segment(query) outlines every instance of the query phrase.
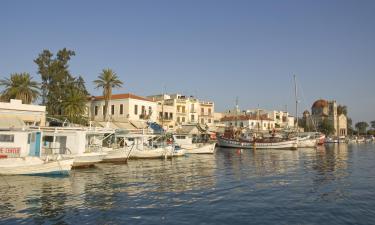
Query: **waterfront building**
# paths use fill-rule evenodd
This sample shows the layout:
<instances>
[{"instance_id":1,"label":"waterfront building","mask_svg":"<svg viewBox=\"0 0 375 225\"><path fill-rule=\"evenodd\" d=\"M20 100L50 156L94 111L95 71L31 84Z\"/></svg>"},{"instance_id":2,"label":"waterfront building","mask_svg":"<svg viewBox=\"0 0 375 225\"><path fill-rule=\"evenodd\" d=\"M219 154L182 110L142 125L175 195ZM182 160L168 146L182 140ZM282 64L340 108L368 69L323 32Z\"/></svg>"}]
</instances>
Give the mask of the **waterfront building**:
<instances>
[{"instance_id":1,"label":"waterfront building","mask_svg":"<svg viewBox=\"0 0 375 225\"><path fill-rule=\"evenodd\" d=\"M291 116L288 112L284 111L270 110L258 109L255 109L251 110L245 110L246 114L251 115L257 115L257 114L265 116L268 118L273 120L275 124L275 127L278 128L287 129L294 128L295 124L295 120L293 116Z\"/></svg>"},{"instance_id":2,"label":"waterfront building","mask_svg":"<svg viewBox=\"0 0 375 225\"><path fill-rule=\"evenodd\" d=\"M168 124L169 128L182 125L191 124L203 124L211 127L214 123L214 103L210 101L206 101L200 100L192 96L186 96L179 94L162 94L156 95L146 97L158 103L159 115L166 115L167 111L169 116L172 112L172 117L168 116L166 121L164 117L160 117ZM157 122L161 123L160 118Z\"/></svg>"},{"instance_id":3,"label":"waterfront building","mask_svg":"<svg viewBox=\"0 0 375 225\"><path fill-rule=\"evenodd\" d=\"M247 128L253 130L258 130L262 131L271 130L275 128L276 128L275 122L274 120L270 118L265 114L259 116L255 115L248 115L245 114L241 115L231 115L225 116L220 120L228 127L232 127L232 126L236 127Z\"/></svg>"},{"instance_id":4,"label":"waterfront building","mask_svg":"<svg viewBox=\"0 0 375 225\"><path fill-rule=\"evenodd\" d=\"M114 124L118 124L123 123L122 125L127 126L123 128L129 128L125 123L130 123L137 128L143 128L146 121L151 121L155 122L158 116L157 111L157 103L149 99L129 93L125 94L114 94L109 102L107 117L108 117L107 121L109 121ZM100 122L104 123L104 109L105 101L103 96L92 96L87 104L88 110L88 117L92 121Z\"/></svg>"},{"instance_id":5,"label":"waterfront building","mask_svg":"<svg viewBox=\"0 0 375 225\"><path fill-rule=\"evenodd\" d=\"M10 102L0 102L0 120L16 119L17 120L23 121L26 125L41 126L45 126L46 120L46 107L37 105L25 104L22 103L22 100L12 99L11 98Z\"/></svg>"},{"instance_id":6,"label":"waterfront building","mask_svg":"<svg viewBox=\"0 0 375 225\"><path fill-rule=\"evenodd\" d=\"M347 117L343 114L338 114L337 108L337 104L335 100L330 101L322 99L319 99L312 104L311 110L311 114L306 110L303 114L305 121L307 121L309 127L318 127L322 124L324 120L328 121L335 129L334 134L336 136L347 136Z\"/></svg>"}]
</instances>

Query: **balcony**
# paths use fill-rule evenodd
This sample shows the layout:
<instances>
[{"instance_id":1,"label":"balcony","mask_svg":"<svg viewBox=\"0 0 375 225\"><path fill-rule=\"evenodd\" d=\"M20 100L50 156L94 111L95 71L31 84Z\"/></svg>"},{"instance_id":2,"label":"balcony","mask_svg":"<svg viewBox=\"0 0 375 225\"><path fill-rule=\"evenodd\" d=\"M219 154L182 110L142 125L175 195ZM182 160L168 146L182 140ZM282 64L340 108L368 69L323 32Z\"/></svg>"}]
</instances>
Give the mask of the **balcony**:
<instances>
[{"instance_id":1,"label":"balcony","mask_svg":"<svg viewBox=\"0 0 375 225\"><path fill-rule=\"evenodd\" d=\"M157 119L160 121L168 121L166 122L171 121L173 120L173 117L158 117Z\"/></svg>"}]
</instances>

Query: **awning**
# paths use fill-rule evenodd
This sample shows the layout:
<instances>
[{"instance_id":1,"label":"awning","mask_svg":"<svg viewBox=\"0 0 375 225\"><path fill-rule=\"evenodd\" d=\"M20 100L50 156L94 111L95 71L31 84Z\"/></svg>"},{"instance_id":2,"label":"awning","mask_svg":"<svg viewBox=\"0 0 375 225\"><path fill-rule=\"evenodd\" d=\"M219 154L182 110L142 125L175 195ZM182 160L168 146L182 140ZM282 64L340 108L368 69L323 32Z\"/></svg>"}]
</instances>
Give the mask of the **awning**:
<instances>
[{"instance_id":1,"label":"awning","mask_svg":"<svg viewBox=\"0 0 375 225\"><path fill-rule=\"evenodd\" d=\"M19 118L15 116L10 116L0 115L0 128L22 128L26 126L24 122L24 121Z\"/></svg>"}]
</instances>

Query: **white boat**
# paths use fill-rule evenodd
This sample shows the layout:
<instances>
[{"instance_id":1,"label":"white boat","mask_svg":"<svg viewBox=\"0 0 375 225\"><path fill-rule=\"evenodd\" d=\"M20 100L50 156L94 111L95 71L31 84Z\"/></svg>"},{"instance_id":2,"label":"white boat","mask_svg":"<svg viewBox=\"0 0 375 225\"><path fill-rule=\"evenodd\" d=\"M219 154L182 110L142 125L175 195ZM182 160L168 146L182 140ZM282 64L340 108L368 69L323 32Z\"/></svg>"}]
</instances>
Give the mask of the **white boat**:
<instances>
[{"instance_id":1,"label":"white boat","mask_svg":"<svg viewBox=\"0 0 375 225\"><path fill-rule=\"evenodd\" d=\"M339 140L335 138L331 137L329 137L325 139L325 142L326 144L339 143Z\"/></svg>"},{"instance_id":2,"label":"white boat","mask_svg":"<svg viewBox=\"0 0 375 225\"><path fill-rule=\"evenodd\" d=\"M51 156L41 157L41 139L42 135L40 131L32 131L24 129L23 130L5 129L0 130L0 174L5 175L49 175L53 174L56 175L67 174L67 172L71 170L74 159L65 159L60 156Z\"/></svg>"},{"instance_id":3,"label":"white boat","mask_svg":"<svg viewBox=\"0 0 375 225\"><path fill-rule=\"evenodd\" d=\"M181 148L185 150L187 154L214 154L215 152L216 147L216 143L207 143L209 144L201 143L195 143L197 144L185 145L181 145Z\"/></svg>"},{"instance_id":4,"label":"white boat","mask_svg":"<svg viewBox=\"0 0 375 225\"><path fill-rule=\"evenodd\" d=\"M188 135L182 135L178 134L180 135L173 135L175 143L185 150L187 154L212 154L215 152L215 148L216 144L214 143L193 143L193 138Z\"/></svg>"},{"instance_id":5,"label":"white boat","mask_svg":"<svg viewBox=\"0 0 375 225\"><path fill-rule=\"evenodd\" d=\"M160 158L165 158L176 157L185 155L185 150L177 147L171 143L168 144L162 141L163 136L159 135L139 134L116 134L115 140L115 144L120 146L109 148L104 148L104 150L107 154L104 159L104 162L124 162L129 159L137 159Z\"/></svg>"},{"instance_id":6,"label":"white boat","mask_svg":"<svg viewBox=\"0 0 375 225\"><path fill-rule=\"evenodd\" d=\"M103 137L105 134L105 132L111 132L113 131L97 130L93 129L84 127L76 127L72 128L66 127L41 127L36 129L42 130L43 138L43 149L42 156L45 154L51 154L51 153L63 155L66 158L73 158L74 160L73 167L75 168L88 167L93 166L103 160L107 153L102 151L102 144L97 144L98 136Z\"/></svg>"},{"instance_id":7,"label":"white boat","mask_svg":"<svg viewBox=\"0 0 375 225\"><path fill-rule=\"evenodd\" d=\"M253 147L253 143L249 141L241 140L237 139L233 139L222 137L217 137L217 145L221 147L234 148L248 149L252 149Z\"/></svg>"},{"instance_id":8,"label":"white boat","mask_svg":"<svg viewBox=\"0 0 375 225\"><path fill-rule=\"evenodd\" d=\"M167 158L183 156L185 155L185 150L183 149L175 148L175 146L164 146L166 147L151 148L147 148L143 147L143 148L136 147L132 149L131 147L129 150L129 154L128 158L133 159L140 159L161 158Z\"/></svg>"},{"instance_id":9,"label":"white boat","mask_svg":"<svg viewBox=\"0 0 375 225\"><path fill-rule=\"evenodd\" d=\"M251 141L248 142L220 137L217 137L219 146L224 147L238 148L259 149L283 149L296 150L298 146L298 142L297 139L293 140L284 140L277 138L270 138L258 139L254 141L250 142Z\"/></svg>"},{"instance_id":10,"label":"white boat","mask_svg":"<svg viewBox=\"0 0 375 225\"><path fill-rule=\"evenodd\" d=\"M40 159L42 158L31 156L20 158L6 158L0 160L0 174L3 175L69 175L69 171L71 170L73 163L74 159L64 159L51 161L45 160Z\"/></svg>"},{"instance_id":11,"label":"white boat","mask_svg":"<svg viewBox=\"0 0 375 225\"><path fill-rule=\"evenodd\" d=\"M317 139L313 138L312 138L309 136L305 137L298 137L298 147L301 148L315 148L317 145Z\"/></svg>"},{"instance_id":12,"label":"white boat","mask_svg":"<svg viewBox=\"0 0 375 225\"><path fill-rule=\"evenodd\" d=\"M358 137L357 139L357 143L364 143L365 142L365 138L363 137Z\"/></svg>"}]
</instances>

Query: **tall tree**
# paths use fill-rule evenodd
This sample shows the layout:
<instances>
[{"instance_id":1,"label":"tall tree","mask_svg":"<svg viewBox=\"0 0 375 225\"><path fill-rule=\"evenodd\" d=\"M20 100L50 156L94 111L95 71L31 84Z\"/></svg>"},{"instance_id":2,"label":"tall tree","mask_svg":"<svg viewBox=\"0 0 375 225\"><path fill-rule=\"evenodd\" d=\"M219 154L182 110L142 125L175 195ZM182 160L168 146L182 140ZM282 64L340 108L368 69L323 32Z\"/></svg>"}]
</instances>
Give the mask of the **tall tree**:
<instances>
[{"instance_id":1,"label":"tall tree","mask_svg":"<svg viewBox=\"0 0 375 225\"><path fill-rule=\"evenodd\" d=\"M359 122L355 124L356 129L358 130L359 134L365 134L367 129L369 126L367 122L361 121L363 122Z\"/></svg>"},{"instance_id":2,"label":"tall tree","mask_svg":"<svg viewBox=\"0 0 375 225\"><path fill-rule=\"evenodd\" d=\"M15 73L10 75L10 78L7 78L0 80L0 86L1 86L5 87L2 93L2 97L3 99L8 101L11 99L17 99L22 100L23 103L28 104L29 104L35 101L39 95L39 84L35 81L33 81L32 77L27 73Z\"/></svg>"},{"instance_id":3,"label":"tall tree","mask_svg":"<svg viewBox=\"0 0 375 225\"><path fill-rule=\"evenodd\" d=\"M46 105L49 115L53 116L57 116L61 115L67 117L72 118L71 111L72 111L65 102L67 101L72 105L72 99L84 100L80 98L72 98L72 96L77 96L78 91L83 97L89 95L86 89L84 80L80 75L77 79L69 72L69 62L73 55L75 57L75 52L65 48L58 51L55 57L49 50L43 50L34 61L38 66L38 72L41 76L42 82L42 104ZM78 101L75 105L83 108L75 111L84 112L85 108L85 104L80 104ZM82 102L85 103L86 99Z\"/></svg>"},{"instance_id":4,"label":"tall tree","mask_svg":"<svg viewBox=\"0 0 375 225\"><path fill-rule=\"evenodd\" d=\"M96 88L102 88L103 90L103 96L105 101L104 112L104 118L105 122L107 120L108 108L109 102L112 96L112 89L121 87L124 83L119 79L117 75L113 70L109 69L103 69L99 76L97 80L94 80L94 85L95 83Z\"/></svg>"},{"instance_id":5,"label":"tall tree","mask_svg":"<svg viewBox=\"0 0 375 225\"><path fill-rule=\"evenodd\" d=\"M338 105L337 107L337 111L338 115L345 114L343 115L347 116L348 110L347 111L347 106L343 105Z\"/></svg>"}]
</instances>

